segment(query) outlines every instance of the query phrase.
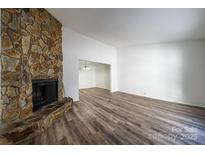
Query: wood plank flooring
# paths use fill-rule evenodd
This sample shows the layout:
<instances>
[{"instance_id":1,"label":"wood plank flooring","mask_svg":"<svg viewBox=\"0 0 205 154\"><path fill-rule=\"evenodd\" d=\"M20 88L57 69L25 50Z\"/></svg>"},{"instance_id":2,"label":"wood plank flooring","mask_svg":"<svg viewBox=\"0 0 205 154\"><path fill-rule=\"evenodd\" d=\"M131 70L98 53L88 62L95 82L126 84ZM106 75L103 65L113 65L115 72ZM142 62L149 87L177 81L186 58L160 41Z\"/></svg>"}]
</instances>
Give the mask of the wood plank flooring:
<instances>
[{"instance_id":1,"label":"wood plank flooring","mask_svg":"<svg viewBox=\"0 0 205 154\"><path fill-rule=\"evenodd\" d=\"M119 92L111 93L107 90L98 88L92 88L88 89L80 90L80 101L74 104L72 111L65 114L60 118L56 120L52 126L46 131L44 133L33 138L22 141L15 144L127 144L125 145L133 144L205 144L205 108L194 107L171 103L140 97Z\"/></svg>"}]
</instances>

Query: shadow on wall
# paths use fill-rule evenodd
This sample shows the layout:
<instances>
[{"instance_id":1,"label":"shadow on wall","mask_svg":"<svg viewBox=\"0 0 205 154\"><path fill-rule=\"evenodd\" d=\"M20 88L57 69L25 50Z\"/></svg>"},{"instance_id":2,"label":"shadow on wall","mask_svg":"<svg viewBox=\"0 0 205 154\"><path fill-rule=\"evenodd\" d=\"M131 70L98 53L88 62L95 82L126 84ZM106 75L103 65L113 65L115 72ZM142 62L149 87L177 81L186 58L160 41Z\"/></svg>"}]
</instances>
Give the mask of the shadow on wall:
<instances>
[{"instance_id":1,"label":"shadow on wall","mask_svg":"<svg viewBox=\"0 0 205 154\"><path fill-rule=\"evenodd\" d=\"M164 85L165 85L164 89L165 97L170 98L173 100L178 100L182 103L184 99L182 87L182 65L182 53L181 49L178 48L178 46L170 46L165 45L162 50L161 52L164 52L161 54L165 56L163 58L165 66L166 67L162 67L165 69L161 72L164 72Z\"/></svg>"},{"instance_id":2,"label":"shadow on wall","mask_svg":"<svg viewBox=\"0 0 205 154\"><path fill-rule=\"evenodd\" d=\"M205 107L205 93L204 95L205 89L205 39L194 39L196 40L185 41L181 41L174 43L167 44L167 48L163 49L166 54L166 58L167 70L164 71L166 75L165 76L166 84L165 90L166 88L166 96L170 95L175 100L179 100L180 102L192 105ZM190 38L200 38L198 37L204 38L203 34L204 28L204 23L205 19L203 13L198 15L193 12L190 14L194 17L191 19L195 21L188 22L191 23L182 29L187 31L185 34L181 34L181 36L186 38L187 35ZM185 17L184 20L190 21L189 17ZM200 28L202 34L197 34Z\"/></svg>"},{"instance_id":3,"label":"shadow on wall","mask_svg":"<svg viewBox=\"0 0 205 154\"><path fill-rule=\"evenodd\" d=\"M196 106L201 106L205 107L205 93L204 95L205 89L205 40L197 40L193 41L187 41L170 44L169 43L165 45L154 47L150 47L156 51L152 54L156 56L155 59L156 62L151 64L150 65L152 69L155 68L159 72L154 80L162 86L159 89L159 93L166 98L168 98L171 100L177 100L174 102L178 102ZM160 80L156 78L159 76ZM158 90L157 88L154 89Z\"/></svg>"},{"instance_id":4,"label":"shadow on wall","mask_svg":"<svg viewBox=\"0 0 205 154\"><path fill-rule=\"evenodd\" d=\"M182 87L183 95L185 103L191 104L192 105L201 106L205 107L205 93L204 95L205 89L205 49L204 28L204 22L205 20L204 15L202 12L199 16L193 12L192 15L193 16L192 20L195 20L189 22L190 24L186 26L187 31L187 35L188 34L193 38L204 38L200 40L195 40L186 42L186 44L181 46L182 56L181 62L182 64ZM199 35L198 32L202 32Z\"/></svg>"},{"instance_id":5,"label":"shadow on wall","mask_svg":"<svg viewBox=\"0 0 205 154\"><path fill-rule=\"evenodd\" d=\"M198 106L205 106L204 99L205 101L205 68L205 40L196 40L194 41L184 41L172 43L145 45L126 48L121 49L119 59L119 65L120 91L159 99L176 102Z\"/></svg>"},{"instance_id":6,"label":"shadow on wall","mask_svg":"<svg viewBox=\"0 0 205 154\"><path fill-rule=\"evenodd\" d=\"M183 96L186 103L189 103L193 105L205 107L205 40L197 40L199 41L194 41L187 44L181 48L182 52L182 86Z\"/></svg>"}]
</instances>

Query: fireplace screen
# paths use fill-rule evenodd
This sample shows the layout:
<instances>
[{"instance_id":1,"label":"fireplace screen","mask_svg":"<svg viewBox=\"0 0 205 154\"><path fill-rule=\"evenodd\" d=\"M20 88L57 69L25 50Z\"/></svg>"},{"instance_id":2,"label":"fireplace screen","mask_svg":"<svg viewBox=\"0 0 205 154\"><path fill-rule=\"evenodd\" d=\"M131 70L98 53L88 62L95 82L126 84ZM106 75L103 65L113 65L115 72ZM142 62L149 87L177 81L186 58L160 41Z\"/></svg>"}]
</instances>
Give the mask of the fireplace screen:
<instances>
[{"instance_id":1,"label":"fireplace screen","mask_svg":"<svg viewBox=\"0 0 205 154\"><path fill-rule=\"evenodd\" d=\"M58 97L58 80L33 80L32 82L33 94L32 92L33 106L33 111L35 111L39 109L41 107L52 102L57 101Z\"/></svg>"}]
</instances>

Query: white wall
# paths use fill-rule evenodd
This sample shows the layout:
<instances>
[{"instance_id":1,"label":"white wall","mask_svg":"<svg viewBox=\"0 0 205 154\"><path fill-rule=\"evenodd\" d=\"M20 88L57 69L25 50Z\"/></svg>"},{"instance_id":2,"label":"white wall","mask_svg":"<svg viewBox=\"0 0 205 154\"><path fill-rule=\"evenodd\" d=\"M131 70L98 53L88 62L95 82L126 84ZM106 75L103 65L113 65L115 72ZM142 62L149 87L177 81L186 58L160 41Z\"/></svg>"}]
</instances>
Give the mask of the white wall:
<instances>
[{"instance_id":1,"label":"white wall","mask_svg":"<svg viewBox=\"0 0 205 154\"><path fill-rule=\"evenodd\" d=\"M121 91L134 94L147 96L153 98L176 102L189 104L197 106L205 106L205 63L205 40L199 40L197 41L187 41L175 43L158 44L142 45L123 48L119 48L118 57L118 83L118 87L119 91Z\"/></svg>"},{"instance_id":2,"label":"white wall","mask_svg":"<svg viewBox=\"0 0 205 154\"><path fill-rule=\"evenodd\" d=\"M111 91L116 91L117 89L117 52L116 48L106 45L100 42L82 35L67 28L63 27L63 42L62 46L63 50L63 62L64 76L63 74L64 82L65 96L69 96L73 98L75 102L76 101L79 100L79 94L78 87L79 89L78 80L78 75L79 69L78 71L79 59L108 64L112 65L111 66Z\"/></svg>"},{"instance_id":3,"label":"white wall","mask_svg":"<svg viewBox=\"0 0 205 154\"><path fill-rule=\"evenodd\" d=\"M65 96L71 96L76 102L79 98L78 67L79 59L109 64L111 65L111 91L115 91L117 90L130 93L154 98L199 106L205 106L204 102L205 98L204 92L205 90L205 73L204 69L205 63L205 40L192 41L171 43L157 44L143 45L121 48L118 49L118 59L116 49L112 47L80 34L64 27L63 28L63 38L64 70L64 78ZM117 73L117 59L118 61L118 76ZM118 78L118 84L116 83Z\"/></svg>"},{"instance_id":4,"label":"white wall","mask_svg":"<svg viewBox=\"0 0 205 154\"><path fill-rule=\"evenodd\" d=\"M96 87L96 67L94 66L89 66L90 70L85 71L81 69L79 69L79 89L89 88Z\"/></svg>"}]
</instances>

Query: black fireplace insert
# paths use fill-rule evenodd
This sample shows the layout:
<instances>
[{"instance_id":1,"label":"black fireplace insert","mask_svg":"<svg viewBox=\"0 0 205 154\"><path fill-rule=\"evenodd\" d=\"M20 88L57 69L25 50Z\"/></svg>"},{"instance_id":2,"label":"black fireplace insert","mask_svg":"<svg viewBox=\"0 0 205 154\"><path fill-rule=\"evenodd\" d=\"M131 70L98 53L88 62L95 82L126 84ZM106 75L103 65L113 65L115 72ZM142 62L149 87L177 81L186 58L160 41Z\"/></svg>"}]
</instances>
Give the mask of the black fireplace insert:
<instances>
[{"instance_id":1,"label":"black fireplace insert","mask_svg":"<svg viewBox=\"0 0 205 154\"><path fill-rule=\"evenodd\" d=\"M40 79L36 80L32 80L32 86L33 90L32 94L33 104L33 111L35 111L42 107L43 106L58 100L58 80L51 80L43 79Z\"/></svg>"}]
</instances>

